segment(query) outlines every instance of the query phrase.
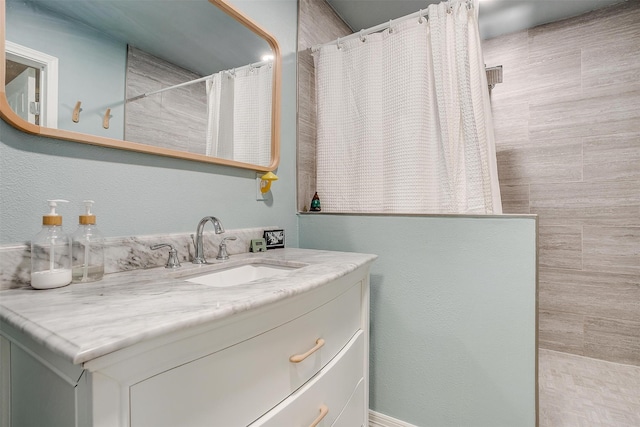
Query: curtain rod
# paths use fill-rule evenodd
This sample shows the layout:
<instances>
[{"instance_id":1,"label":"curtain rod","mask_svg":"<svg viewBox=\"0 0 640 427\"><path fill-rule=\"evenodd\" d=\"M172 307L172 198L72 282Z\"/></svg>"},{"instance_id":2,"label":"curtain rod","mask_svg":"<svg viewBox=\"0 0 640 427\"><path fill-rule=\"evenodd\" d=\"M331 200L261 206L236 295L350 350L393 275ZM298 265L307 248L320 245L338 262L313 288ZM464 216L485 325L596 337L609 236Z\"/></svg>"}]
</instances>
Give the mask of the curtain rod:
<instances>
[{"instance_id":1,"label":"curtain rod","mask_svg":"<svg viewBox=\"0 0 640 427\"><path fill-rule=\"evenodd\" d=\"M338 45L344 41L353 39L359 37L364 40L367 35L385 30L391 28L393 24L399 23L408 20L417 18L422 19L424 16L428 21L428 9L420 9L419 11L399 18L389 20L389 21L367 29L363 29L358 32L352 34L344 37L342 37L330 42L313 46L310 48L313 53L324 47L334 45ZM473 0L464 0L459 3L465 3L469 9L473 6ZM451 3L450 1L446 3Z\"/></svg>"},{"instance_id":2,"label":"curtain rod","mask_svg":"<svg viewBox=\"0 0 640 427\"><path fill-rule=\"evenodd\" d=\"M171 86L153 91L144 93L127 99L126 98L125 102L130 102L134 101L156 94L193 84L207 80L216 74L225 72L234 74L237 70L238 71L242 70L246 68L259 68L271 62L271 60L265 60L238 67L221 71L210 75L193 80Z\"/></svg>"}]
</instances>

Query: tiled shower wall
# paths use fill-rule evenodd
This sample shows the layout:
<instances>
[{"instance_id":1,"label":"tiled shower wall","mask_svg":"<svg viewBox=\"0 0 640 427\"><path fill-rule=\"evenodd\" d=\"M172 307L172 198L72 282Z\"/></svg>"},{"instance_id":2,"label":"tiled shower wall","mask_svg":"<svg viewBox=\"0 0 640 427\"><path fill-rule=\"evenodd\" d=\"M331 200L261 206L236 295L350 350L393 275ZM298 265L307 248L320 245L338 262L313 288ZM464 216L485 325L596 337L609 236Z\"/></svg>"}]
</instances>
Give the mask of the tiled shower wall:
<instances>
[{"instance_id":1,"label":"tiled shower wall","mask_svg":"<svg viewBox=\"0 0 640 427\"><path fill-rule=\"evenodd\" d=\"M496 86L491 95L495 127L499 177L505 213L530 213L539 215L539 342L541 347L622 363L640 365L640 1L630 1L575 18L488 40L482 43L486 66L504 65L504 82Z\"/></svg>"},{"instance_id":2,"label":"tiled shower wall","mask_svg":"<svg viewBox=\"0 0 640 427\"><path fill-rule=\"evenodd\" d=\"M498 163L504 213L538 213L540 222L539 307L540 347L623 363L640 364L640 2L634 0L564 21L485 41L483 47L486 66L504 65L504 80L492 92ZM298 209L308 206L315 184L315 111L313 62L306 48L348 34L348 30L322 0L299 0Z\"/></svg>"},{"instance_id":3,"label":"tiled shower wall","mask_svg":"<svg viewBox=\"0 0 640 427\"><path fill-rule=\"evenodd\" d=\"M315 147L316 139L315 76L313 58L309 49L312 46L328 42L352 33L348 26L341 20L324 0L299 0L298 47L298 102L297 175L298 188L297 193L297 205L298 211L307 211L315 191L316 179Z\"/></svg>"},{"instance_id":4,"label":"tiled shower wall","mask_svg":"<svg viewBox=\"0 0 640 427\"><path fill-rule=\"evenodd\" d=\"M207 102L205 82L201 82L153 95L127 103L125 112L125 140L146 143L159 147L200 154L205 154L207 123ZM200 78L201 76L133 47L128 48L126 91L128 99L142 94Z\"/></svg>"}]
</instances>

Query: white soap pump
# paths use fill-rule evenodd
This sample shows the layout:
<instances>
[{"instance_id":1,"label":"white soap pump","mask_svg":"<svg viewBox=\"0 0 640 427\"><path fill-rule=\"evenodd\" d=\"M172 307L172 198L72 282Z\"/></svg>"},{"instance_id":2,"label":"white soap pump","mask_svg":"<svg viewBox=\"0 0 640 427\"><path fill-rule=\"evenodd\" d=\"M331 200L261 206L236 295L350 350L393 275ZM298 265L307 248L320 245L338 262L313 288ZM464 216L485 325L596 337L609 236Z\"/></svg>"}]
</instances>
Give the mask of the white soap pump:
<instances>
[{"instance_id":1,"label":"white soap pump","mask_svg":"<svg viewBox=\"0 0 640 427\"><path fill-rule=\"evenodd\" d=\"M69 236L62 229L62 217L56 211L57 203L69 203L65 200L53 199L48 201L50 212L42 217L42 229L33 239L31 243L31 287L38 289L47 289L60 287L70 284L72 279L71 268L71 248Z\"/></svg>"},{"instance_id":2,"label":"white soap pump","mask_svg":"<svg viewBox=\"0 0 640 427\"><path fill-rule=\"evenodd\" d=\"M98 230L96 224L96 217L91 211L94 201L90 200L84 200L85 209L85 213L79 216L79 225L72 237L73 242L72 246L73 266L72 270L73 282L92 282L102 279L104 272L104 239L102 235Z\"/></svg>"}]
</instances>

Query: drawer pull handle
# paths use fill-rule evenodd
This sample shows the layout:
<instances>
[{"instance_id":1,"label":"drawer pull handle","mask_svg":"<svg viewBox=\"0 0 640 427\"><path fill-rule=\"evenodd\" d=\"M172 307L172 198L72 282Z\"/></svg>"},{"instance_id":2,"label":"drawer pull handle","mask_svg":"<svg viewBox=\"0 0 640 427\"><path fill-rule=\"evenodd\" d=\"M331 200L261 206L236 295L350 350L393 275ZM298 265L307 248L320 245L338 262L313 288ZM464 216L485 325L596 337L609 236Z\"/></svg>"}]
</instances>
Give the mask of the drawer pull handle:
<instances>
[{"instance_id":1,"label":"drawer pull handle","mask_svg":"<svg viewBox=\"0 0 640 427\"><path fill-rule=\"evenodd\" d=\"M315 419L309 427L316 427L328 413L329 411L328 407L327 406L323 404L320 408L320 412L319 416Z\"/></svg>"},{"instance_id":2,"label":"drawer pull handle","mask_svg":"<svg viewBox=\"0 0 640 427\"><path fill-rule=\"evenodd\" d=\"M305 353L291 356L289 360L293 363L300 363L323 346L325 344L325 340L321 338L320 338L316 341L316 345Z\"/></svg>"}]
</instances>

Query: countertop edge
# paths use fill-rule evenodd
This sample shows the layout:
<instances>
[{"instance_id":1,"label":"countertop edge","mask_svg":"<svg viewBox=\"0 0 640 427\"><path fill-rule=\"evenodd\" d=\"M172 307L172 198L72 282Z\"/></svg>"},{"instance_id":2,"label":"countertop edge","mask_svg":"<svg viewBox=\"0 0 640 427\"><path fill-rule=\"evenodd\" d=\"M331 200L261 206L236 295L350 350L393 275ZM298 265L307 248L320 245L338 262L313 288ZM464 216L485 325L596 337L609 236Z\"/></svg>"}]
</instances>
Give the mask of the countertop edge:
<instances>
[{"instance_id":1,"label":"countertop edge","mask_svg":"<svg viewBox=\"0 0 640 427\"><path fill-rule=\"evenodd\" d=\"M331 253L352 259L337 259L333 262L318 262L309 264L330 267L324 274L320 274L311 278L305 277L297 284L286 289L267 291L241 304L230 305L211 311L202 310L196 314L182 316L179 321L154 327L147 327L141 331L135 331L129 335L103 344L85 347L78 345L53 331L26 317L4 305L0 298L0 320L9 325L35 342L74 364L79 365L110 353L156 338L190 328L196 327L222 320L234 315L261 308L311 291L349 274L364 266L372 263L378 256L371 254L294 249L298 253L305 251L312 253ZM7 294L10 290L0 292L0 297ZM304 256L300 260L304 262Z\"/></svg>"}]
</instances>

